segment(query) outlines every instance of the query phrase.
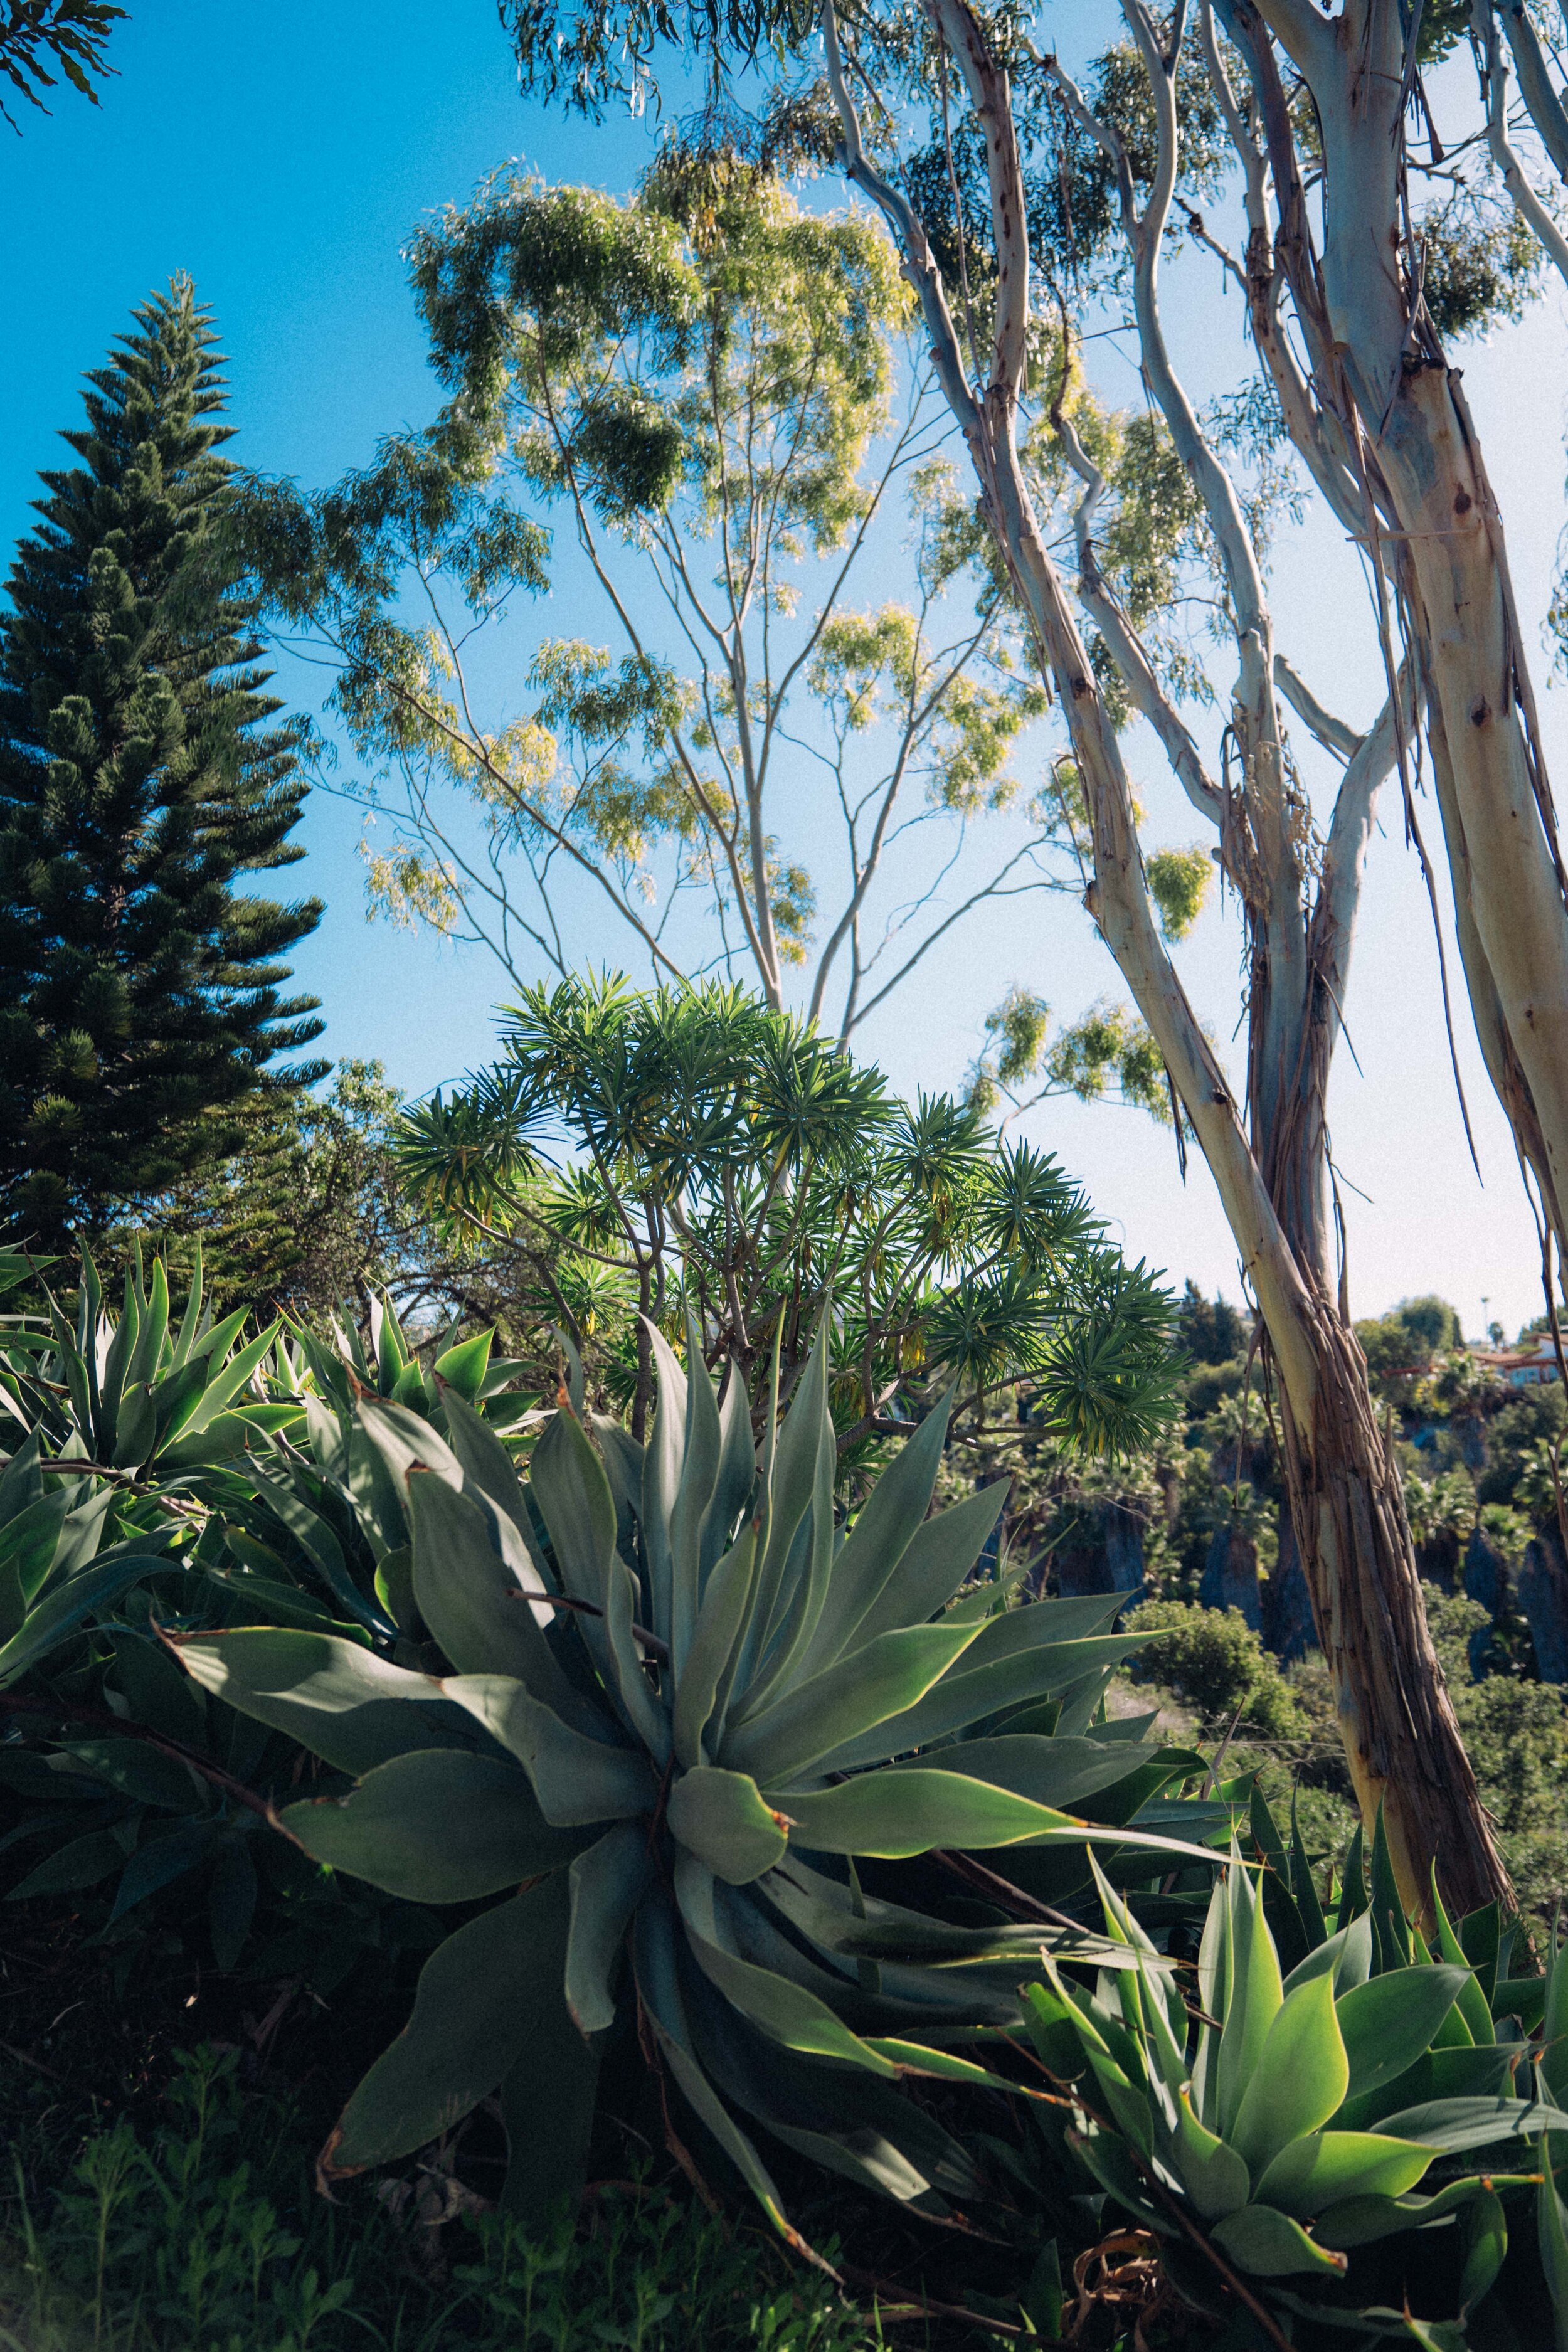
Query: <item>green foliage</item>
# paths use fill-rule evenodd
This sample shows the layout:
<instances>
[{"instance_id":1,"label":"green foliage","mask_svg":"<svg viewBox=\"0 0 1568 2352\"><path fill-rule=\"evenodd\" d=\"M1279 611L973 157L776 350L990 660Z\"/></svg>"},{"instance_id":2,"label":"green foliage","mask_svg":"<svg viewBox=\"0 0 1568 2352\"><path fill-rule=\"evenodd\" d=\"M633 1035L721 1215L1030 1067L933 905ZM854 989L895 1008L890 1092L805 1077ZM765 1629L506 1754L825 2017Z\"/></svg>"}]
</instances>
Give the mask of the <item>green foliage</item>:
<instances>
[{"instance_id":1,"label":"green foliage","mask_svg":"<svg viewBox=\"0 0 1568 2352\"><path fill-rule=\"evenodd\" d=\"M1143 1266L1128 1267L1058 1163L1023 1145L995 1144L974 1109L941 1097L899 1105L881 1079L806 1026L726 987L643 994L611 978L531 989L508 1015L508 1058L461 1093L437 1096L406 1118L396 1151L404 1183L458 1227L539 1235L600 1277L590 1295L611 1393L634 1397L639 1434L647 1399L647 1349L631 1318L637 1308L679 1338L690 1306L710 1366L735 1359L758 1405L776 1342L788 1389L829 1291L843 1306L834 1344L835 1410L858 1441L895 1431L900 1393L921 1410L942 1380L959 1383L961 1408L982 1409L987 1393L1027 1370L1049 1425L1084 1448L1110 1451L1147 1441L1169 1418L1168 1305ZM563 1276L559 1304L580 1345L589 1337Z\"/></svg>"},{"instance_id":2,"label":"green foliage","mask_svg":"<svg viewBox=\"0 0 1568 2352\"><path fill-rule=\"evenodd\" d=\"M437 2169L386 2184L388 2195L341 2190L331 2206L312 2192L307 2121L293 2104L241 2088L236 2053L205 2048L182 2055L164 2098L165 2119L140 2130L127 2119L91 2128L62 2179L52 2165L26 2186L0 2224L0 2328L37 2352L197 2352L242 2344L247 2352L346 2352L367 2344L404 2352L596 2352L607 2342L638 2352L679 2352L697 2343L718 2352L875 2352L881 2331L823 2283L793 2270L775 2245L641 2180L605 2185L591 2229L580 2234L565 2214L532 2232L484 2210L455 2178ZM39 2170L34 2134L19 2128L16 2151L29 2177Z\"/></svg>"},{"instance_id":3,"label":"green foliage","mask_svg":"<svg viewBox=\"0 0 1568 2352\"><path fill-rule=\"evenodd\" d=\"M1278 1663L1237 1609L1216 1610L1182 1601L1155 1600L1142 1603L1128 1616L1128 1630L1139 1633L1142 1644L1135 1672L1139 1679L1159 1682L1197 1714L1207 1736L1215 1736L1236 1723L1247 1734L1271 1740L1289 1740L1302 1735L1307 1727L1303 1714Z\"/></svg>"},{"instance_id":4,"label":"green foliage","mask_svg":"<svg viewBox=\"0 0 1568 2352\"><path fill-rule=\"evenodd\" d=\"M496 2092L510 2136L510 2203L534 2210L582 2175L603 2042L635 2001L653 2054L781 2230L789 2227L748 2125L899 2200L978 2197L982 2184L962 2148L896 2090L900 2066L941 2067L918 2038L970 2022L1018 2022L1017 1954L1040 1941L1037 1924L955 1937L947 1920L863 1894L854 1863L953 1846L1117 1847L1202 1855L1136 1827L1094 1829L1061 1809L1141 1801L1193 1759L1094 1736L1091 1722L1109 1670L1131 1645L1102 1632L1116 1605L1050 1603L990 1615L971 1602L950 1609L999 1506L995 1496L926 1520L947 1417L942 1405L890 1465L837 1546L826 1352L820 1338L758 1465L742 1388L731 1378L721 1407L689 1326L687 1377L657 1333L660 1403L647 1446L564 1404L534 1444L526 1494L494 1441L448 1396L448 1445L402 1406L358 1401L356 1415L412 1525L412 1605L455 1674L388 1666L343 1639L258 1630L178 1637L177 1653L198 1685L263 1722L286 1726L357 1785L352 1795L288 1806L282 1826L311 1855L410 1901L469 1905L522 1885L458 1927L426 1965L410 2025L359 2085L322 2157L329 2173L353 2172L416 2148ZM1056 1738L1033 1727L1047 1699L1058 1701Z\"/></svg>"},{"instance_id":5,"label":"green foliage","mask_svg":"<svg viewBox=\"0 0 1568 2352\"><path fill-rule=\"evenodd\" d=\"M1008 756L1046 698L1010 644L988 585L977 609L948 625L937 606L957 571L945 558L948 469L922 461L923 377L897 381L910 303L885 235L863 215L805 209L767 166L721 143L669 138L634 198L500 175L414 240L411 274L448 406L429 433L388 441L371 468L310 501L283 485L258 487L246 515L247 544L278 612L317 631L339 677L331 700L380 782L364 795L374 824L394 814L395 839L384 848L366 828L373 906L493 946L516 980L516 924L560 966L554 848L599 875L621 919L665 972L676 969L665 912L677 898L703 906L726 969L742 956L776 1003L782 967L816 961L815 1001L842 974L846 1030L920 946L878 888L896 801L923 784L930 806L959 821L1014 799ZM544 639L526 661L531 710L489 724L468 644L475 628L545 587L548 537L536 514L563 509L616 645ZM912 603L858 612L849 602L871 515L901 496L917 541ZM846 824L855 926L819 904L821 831L801 825L819 782ZM649 636L648 599L673 620L668 652ZM890 966L870 985L879 930L893 924ZM474 814L488 836L481 879L471 853ZM424 583L418 616L402 594L413 577ZM1050 813L1029 812L1042 843Z\"/></svg>"},{"instance_id":6,"label":"green foliage","mask_svg":"<svg viewBox=\"0 0 1568 2352\"><path fill-rule=\"evenodd\" d=\"M206 1293L224 1311L243 1305L263 1318L279 1312L318 1322L350 1303L363 1322L374 1295L395 1288L409 1313L438 1301L454 1321L472 1299L478 1322L496 1319L479 1306L484 1269L453 1265L396 1189L390 1139L403 1101L378 1062L347 1060L338 1066L330 1087L320 1095L279 1087L250 1098L236 1109L240 1148L216 1168L205 1168L146 1203L136 1236L110 1227L103 1244L108 1253L141 1244L161 1255L177 1286L188 1279L199 1250Z\"/></svg>"},{"instance_id":7,"label":"green foliage","mask_svg":"<svg viewBox=\"0 0 1568 2352\"><path fill-rule=\"evenodd\" d=\"M1431 211L1417 224L1422 262L1421 290L1437 333L1446 341L1455 341L1520 319L1540 288L1542 253L1532 231L1512 205L1499 201L1484 206L1468 191L1463 191Z\"/></svg>"},{"instance_id":8,"label":"green foliage","mask_svg":"<svg viewBox=\"0 0 1568 2352\"><path fill-rule=\"evenodd\" d=\"M50 111L40 92L54 87L58 74L94 106L100 102L93 80L118 70L107 63L105 52L113 24L124 18L128 11L108 0L5 0L0 17L0 75L26 102L44 112ZM8 108L0 100L0 119L16 127Z\"/></svg>"},{"instance_id":9,"label":"green foliage","mask_svg":"<svg viewBox=\"0 0 1568 2352\"><path fill-rule=\"evenodd\" d=\"M1048 1005L1031 992L1016 986L986 1018L985 1028L996 1049L981 1055L970 1072L966 1100L978 1113L988 1113L1005 1095L1014 1117L1047 1098L1069 1094L1085 1103L1113 1098L1125 1107L1142 1108L1164 1125L1172 1119L1172 1094L1163 1061L1147 1025L1126 1007L1102 1002L1050 1039Z\"/></svg>"},{"instance_id":10,"label":"green foliage","mask_svg":"<svg viewBox=\"0 0 1568 2352\"><path fill-rule=\"evenodd\" d=\"M1216 872L1215 863L1207 849L1200 845L1184 850L1168 849L1152 852L1144 861L1150 892L1159 910L1162 933L1169 942L1178 942L1187 937L1205 904Z\"/></svg>"},{"instance_id":11,"label":"green foliage","mask_svg":"<svg viewBox=\"0 0 1568 2352\"><path fill-rule=\"evenodd\" d=\"M373 1301L369 1349L359 1335L300 1333L296 1349L273 1326L242 1345L243 1307L216 1322L204 1304L199 1255L184 1315L171 1318L164 1265L131 1271L119 1318L107 1309L90 1258L70 1318L50 1298L46 1318L19 1318L0 1329L0 1391L28 1433L0 1475L0 1781L15 1809L5 1840L18 1865L6 1899L70 1898L93 1916L96 1941L118 1945L129 1963L148 1941L209 1950L218 1968L289 1969L324 1991L374 1948L384 1969L402 1948L429 1946L434 1916L338 1890L273 1832L269 1806L299 1773L301 1751L194 1689L163 1650L160 1631L267 1621L395 1652L407 1594L408 1526L353 1419L355 1392L389 1396L429 1416L436 1444L455 1394L494 1442L526 1413L531 1399L509 1392L519 1366L491 1356L488 1333L437 1353L427 1381L384 1300Z\"/></svg>"},{"instance_id":12,"label":"green foliage","mask_svg":"<svg viewBox=\"0 0 1568 2352\"><path fill-rule=\"evenodd\" d=\"M17 551L0 638L0 1213L13 1238L57 1251L72 1227L91 1226L223 1153L231 1133L221 1114L255 1088L267 1064L320 1034L313 999L282 999L278 956L314 929L321 908L235 894L237 877L288 866L304 854L289 837L303 797L293 730L268 728L279 707L255 664L254 608L218 551L217 526L231 484L214 333L186 279L137 310L134 330L90 378L85 430L68 436L84 464L47 477L42 524ZM290 1075L309 1085L322 1066L300 1065Z\"/></svg>"},{"instance_id":13,"label":"green foliage","mask_svg":"<svg viewBox=\"0 0 1568 2352\"><path fill-rule=\"evenodd\" d=\"M1458 1312L1444 1299L1433 1296L1404 1300L1379 1319L1360 1321L1354 1327L1371 1371L1375 1375L1427 1366L1436 1356L1462 1346L1462 1332Z\"/></svg>"},{"instance_id":14,"label":"green foliage","mask_svg":"<svg viewBox=\"0 0 1568 2352\"><path fill-rule=\"evenodd\" d=\"M1506 2213L1533 2188L1542 2135L1568 2122L1552 2103L1562 2062L1548 2033L1526 2052L1513 2006L1536 1988L1508 1983L1500 1972L1496 1908L1453 1929L1436 1903L1434 1948L1400 1911L1380 1822L1367 1885L1358 1848L1330 1929L1295 1832L1288 1849L1266 1807L1254 1804L1252 1831L1262 1866L1257 1879L1238 1851L1210 1900L1193 2000L1110 1886L1102 1893L1108 1932L1123 1935L1137 1963L1087 1991L1046 1956L1047 1983L1031 1988L1031 2032L1051 2071L1076 2078L1079 2116L1070 2145L1108 2197L1159 2239L1186 2240L1218 2268L1240 2272L1276 2309L1333 2321L1342 2315L1363 2331L1451 2294L1460 2327L1497 2286L1509 2239ZM1458 2271L1397 2242L1458 2228ZM1483 2147L1495 2157L1479 2175L1451 2160ZM1523 2146L1508 2171L1510 2139Z\"/></svg>"},{"instance_id":15,"label":"green foliage","mask_svg":"<svg viewBox=\"0 0 1568 2352\"><path fill-rule=\"evenodd\" d=\"M1220 1295L1210 1303L1189 1278L1177 1310L1177 1334L1182 1347L1199 1363L1208 1366L1229 1366L1245 1356L1247 1328L1240 1312Z\"/></svg>"}]
</instances>

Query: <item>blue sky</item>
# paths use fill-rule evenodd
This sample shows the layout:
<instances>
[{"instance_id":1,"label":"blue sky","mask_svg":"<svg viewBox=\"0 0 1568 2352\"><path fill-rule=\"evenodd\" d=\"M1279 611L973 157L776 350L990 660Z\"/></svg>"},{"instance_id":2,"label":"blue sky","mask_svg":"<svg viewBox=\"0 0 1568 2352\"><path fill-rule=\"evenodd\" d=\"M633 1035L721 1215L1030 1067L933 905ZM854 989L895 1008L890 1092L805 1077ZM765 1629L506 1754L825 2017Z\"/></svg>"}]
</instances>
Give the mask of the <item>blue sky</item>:
<instances>
[{"instance_id":1,"label":"blue sky","mask_svg":"<svg viewBox=\"0 0 1568 2352\"><path fill-rule=\"evenodd\" d=\"M368 457L380 433L425 421L436 404L398 251L411 226L508 158L521 157L548 175L625 190L650 154L656 126L625 120L597 130L521 102L491 0L278 0L261 15L210 0L158 0L115 34L116 78L96 110L68 96L14 137L0 127L0 301L11 330L0 350L0 545L24 530L39 467L59 462L58 429L76 421L79 383L145 291L184 268L219 317L244 460L317 485ZM1456 1013L1486 1187L1471 1172L1447 1063L1426 901L1394 807L1385 809L1347 1011L1361 1072L1342 1055L1332 1094L1336 1159L1347 1188L1352 1299L1359 1313L1436 1286L1479 1328L1485 1310L1512 1325L1539 1307L1538 1259L1506 1129L1481 1073L1462 1001ZM411 1092L452 1077L487 1055L497 977L480 960L364 920L357 813L318 793L301 828L310 855L294 877L329 902L326 921L297 956L298 979L322 997L332 1054L377 1055ZM980 1016L1018 980L1069 1013L1120 988L1084 918L1054 908L974 933L864 1041L905 1089L956 1084L975 1049ZM1544 609L1563 509L1562 403L1568 352L1558 297L1551 293L1522 327L1464 359L1506 522L1528 638ZM1054 1104L1036 1114L1031 1131L1082 1176L1134 1254L1237 1295L1234 1253L1201 1162L1178 1184L1170 1139L1126 1111ZM1317 521L1281 547L1274 585L1282 641L1321 692L1353 719L1368 719L1381 696L1360 577L1345 547ZM1202 280L1180 278L1171 310L1178 355L1199 392L1240 336L1240 316ZM1234 1024L1239 935L1218 908L1204 916L1182 961L1189 987L1222 1043ZM1196 831L1147 747L1133 740L1134 764L1163 838L1187 840ZM1563 693L1543 698L1549 758L1568 770ZM1125 401L1136 386L1106 352L1105 388ZM612 944L585 934L583 960L603 961ZM285 688L303 698L314 681L295 672ZM1088 28L1087 10L1075 4L1065 27Z\"/></svg>"}]
</instances>

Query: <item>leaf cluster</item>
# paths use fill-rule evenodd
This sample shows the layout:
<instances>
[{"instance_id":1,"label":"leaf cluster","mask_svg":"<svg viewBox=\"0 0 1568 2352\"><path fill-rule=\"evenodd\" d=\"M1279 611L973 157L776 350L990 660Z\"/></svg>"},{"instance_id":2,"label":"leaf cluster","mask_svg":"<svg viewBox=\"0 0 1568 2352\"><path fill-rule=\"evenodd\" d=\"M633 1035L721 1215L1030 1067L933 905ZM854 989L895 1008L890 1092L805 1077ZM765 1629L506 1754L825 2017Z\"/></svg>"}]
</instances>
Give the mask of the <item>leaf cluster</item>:
<instances>
[{"instance_id":1,"label":"leaf cluster","mask_svg":"<svg viewBox=\"0 0 1568 2352\"><path fill-rule=\"evenodd\" d=\"M507 1017L507 1057L462 1091L437 1095L406 1117L396 1152L404 1183L458 1228L541 1234L612 1277L621 1298L679 1338L690 1307L709 1364L737 1361L756 1406L775 1347L791 1380L830 1295L836 1305L835 1411L857 1438L896 1426L900 1395L923 1404L937 1380L956 1381L965 1407L1026 1370L1054 1428L1092 1451L1140 1444L1168 1418L1168 1303L1143 1266L1127 1267L1079 1190L1047 1155L990 1137L977 1110L941 1096L899 1104L880 1078L805 1025L723 985L643 993L610 977L534 988ZM613 1391L646 1397L646 1368L625 1356L603 1368Z\"/></svg>"}]
</instances>

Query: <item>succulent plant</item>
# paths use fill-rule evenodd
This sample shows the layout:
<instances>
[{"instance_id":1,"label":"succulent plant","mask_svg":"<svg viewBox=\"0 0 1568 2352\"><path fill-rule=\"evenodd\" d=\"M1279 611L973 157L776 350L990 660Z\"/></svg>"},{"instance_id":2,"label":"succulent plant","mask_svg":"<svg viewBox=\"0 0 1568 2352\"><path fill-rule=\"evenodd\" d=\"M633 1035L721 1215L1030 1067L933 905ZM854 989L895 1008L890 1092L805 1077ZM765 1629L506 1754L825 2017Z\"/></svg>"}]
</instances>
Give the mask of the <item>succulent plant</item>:
<instances>
[{"instance_id":1,"label":"succulent plant","mask_svg":"<svg viewBox=\"0 0 1568 2352\"><path fill-rule=\"evenodd\" d=\"M1502 2197L1528 2189L1535 2172L1450 2178L1424 2192L1425 2177L1440 2158L1562 2130L1568 2122L1551 2101L1552 2080L1516 2095L1531 2056L1518 2025L1498 2031L1480 1979L1435 1898L1438 1956L1401 1916L1396 1938L1373 1903L1329 1933L1320 1912L1310 1949L1284 1975L1256 1873L1237 1852L1211 1898L1192 1996L1113 1890L1101 1883L1106 1926L1137 1961L1087 1990L1045 1954L1047 1981L1029 1988L1032 2034L1047 2067L1076 2088L1080 2112L1072 2142L1093 2178L1147 2229L1178 2242L1194 2238L1245 2278L1335 2281L1347 2271L1350 2250L1459 2220L1467 2237L1462 2285L1466 2312L1493 2287L1508 2246ZM1548 2205L1549 2177L1542 2196L1542 2242L1563 2218L1560 2199Z\"/></svg>"},{"instance_id":2,"label":"succulent plant","mask_svg":"<svg viewBox=\"0 0 1568 2352\"><path fill-rule=\"evenodd\" d=\"M864 1887L858 1864L956 1849L1103 1842L1165 1863L1211 1859L1205 1848L1116 1822L1116 1791L1151 1793L1194 1763L1095 1721L1107 1676L1133 1643L1109 1632L1118 1596L994 1610L995 1586L963 1590L1002 1499L994 1488L927 1517L946 1425L945 1406L920 1424L846 1529L835 1524L836 1442L821 1333L784 1420L771 1414L759 1464L742 1381L719 1394L689 1333L689 1379L656 1331L660 1394L647 1448L564 1398L536 1442L524 1487L506 1450L459 1397L445 1398L447 1438L397 1404L361 1398L358 1422L405 1501L412 1535L411 1597L435 1651L429 1673L388 1663L356 1643L300 1630L243 1629L176 1641L186 1669L233 1706L293 1735L357 1786L286 1808L282 1826L316 1858L420 1903L479 1905L426 1964L409 2025L358 2086L323 2156L329 2176L407 2153L498 2091L512 2151L508 2199L526 2210L569 2188L584 2158L603 2039L622 2017L776 2221L788 2229L753 2128L863 2184L931 2210L984 2190L971 2156L898 2088L901 2072L980 2074L946 2045L976 2027L1016 2027L1041 1932L1112 1969L1139 1958L1122 1940L1033 1926L963 1924ZM1061 1702L1055 1734L1016 1727L1047 1698Z\"/></svg>"}]
</instances>

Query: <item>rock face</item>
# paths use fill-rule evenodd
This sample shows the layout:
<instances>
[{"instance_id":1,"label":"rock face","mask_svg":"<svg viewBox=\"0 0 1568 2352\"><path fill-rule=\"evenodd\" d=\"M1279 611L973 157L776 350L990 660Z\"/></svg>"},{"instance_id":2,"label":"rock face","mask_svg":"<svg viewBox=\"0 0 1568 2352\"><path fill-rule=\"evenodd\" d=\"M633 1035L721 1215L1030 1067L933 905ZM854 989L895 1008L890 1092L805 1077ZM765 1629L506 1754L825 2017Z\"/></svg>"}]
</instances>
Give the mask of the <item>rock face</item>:
<instances>
[{"instance_id":1,"label":"rock face","mask_svg":"<svg viewBox=\"0 0 1568 2352\"><path fill-rule=\"evenodd\" d=\"M1262 1604L1255 1543L1234 1524L1217 1528L1211 1541L1199 1591L1201 1604L1216 1609L1237 1608L1253 1631L1262 1632Z\"/></svg>"},{"instance_id":2,"label":"rock face","mask_svg":"<svg viewBox=\"0 0 1568 2352\"><path fill-rule=\"evenodd\" d=\"M1280 1510L1278 1559L1274 1570L1262 1587L1263 1635L1267 1647L1287 1665L1302 1657L1318 1645L1310 1594L1288 1506Z\"/></svg>"},{"instance_id":3,"label":"rock face","mask_svg":"<svg viewBox=\"0 0 1568 2352\"><path fill-rule=\"evenodd\" d=\"M1488 1660L1493 1643L1495 1623L1505 1604L1509 1581L1507 1565L1502 1556L1479 1527L1471 1531L1464 1554L1462 1585L1465 1596L1487 1609L1491 1622L1478 1629L1470 1637L1468 1646L1468 1665L1472 1678L1480 1679L1488 1670Z\"/></svg>"},{"instance_id":4,"label":"rock face","mask_svg":"<svg viewBox=\"0 0 1568 2352\"><path fill-rule=\"evenodd\" d=\"M1112 1501L1100 1501L1087 1508L1068 1541L1058 1549L1053 1562L1058 1592L1064 1597L1094 1594L1126 1593L1130 1607L1142 1595L1144 1579L1143 1523L1140 1516Z\"/></svg>"},{"instance_id":5,"label":"rock face","mask_svg":"<svg viewBox=\"0 0 1568 2352\"><path fill-rule=\"evenodd\" d=\"M1568 1566L1564 1562L1561 1538L1554 1529L1534 1538L1527 1547L1519 1582L1519 1602L1531 1628L1540 1674L1545 1683L1568 1684Z\"/></svg>"}]
</instances>

